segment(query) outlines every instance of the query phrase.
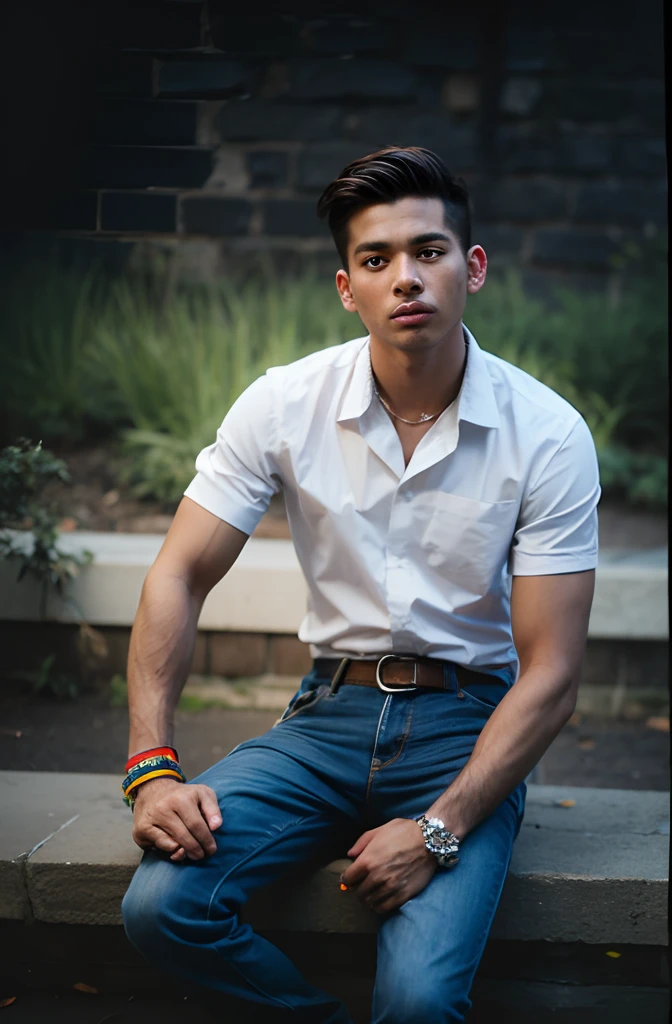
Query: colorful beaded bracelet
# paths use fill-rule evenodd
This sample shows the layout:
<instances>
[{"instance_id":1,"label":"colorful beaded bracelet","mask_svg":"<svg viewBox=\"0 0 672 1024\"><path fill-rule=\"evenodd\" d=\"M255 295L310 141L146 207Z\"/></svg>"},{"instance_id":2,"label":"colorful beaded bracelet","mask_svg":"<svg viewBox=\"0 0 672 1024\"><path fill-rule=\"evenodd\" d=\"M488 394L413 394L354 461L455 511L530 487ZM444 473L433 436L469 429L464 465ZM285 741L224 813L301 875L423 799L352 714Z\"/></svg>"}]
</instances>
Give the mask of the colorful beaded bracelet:
<instances>
[{"instance_id":1,"label":"colorful beaded bracelet","mask_svg":"<svg viewBox=\"0 0 672 1024\"><path fill-rule=\"evenodd\" d=\"M135 799L135 791L143 783L151 779L164 776L178 779L182 783L186 782L186 777L178 762L172 758L156 756L144 759L136 764L128 773L121 785L124 800L131 808Z\"/></svg>"}]
</instances>

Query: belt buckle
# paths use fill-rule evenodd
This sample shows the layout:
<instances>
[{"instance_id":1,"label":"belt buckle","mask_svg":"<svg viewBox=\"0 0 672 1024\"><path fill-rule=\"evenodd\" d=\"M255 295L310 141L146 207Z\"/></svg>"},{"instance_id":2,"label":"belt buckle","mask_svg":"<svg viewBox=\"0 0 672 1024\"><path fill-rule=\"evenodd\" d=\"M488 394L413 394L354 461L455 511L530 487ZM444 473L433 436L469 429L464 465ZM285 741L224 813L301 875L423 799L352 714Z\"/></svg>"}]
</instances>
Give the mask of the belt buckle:
<instances>
[{"instance_id":1,"label":"belt buckle","mask_svg":"<svg viewBox=\"0 0 672 1024\"><path fill-rule=\"evenodd\" d=\"M376 683L381 690L388 693L404 692L417 689L417 659L412 656L399 656L391 654L386 654L378 662L376 668ZM387 660L400 661L414 661L414 670L413 683L409 686L388 686L384 684L381 678L381 667Z\"/></svg>"}]
</instances>

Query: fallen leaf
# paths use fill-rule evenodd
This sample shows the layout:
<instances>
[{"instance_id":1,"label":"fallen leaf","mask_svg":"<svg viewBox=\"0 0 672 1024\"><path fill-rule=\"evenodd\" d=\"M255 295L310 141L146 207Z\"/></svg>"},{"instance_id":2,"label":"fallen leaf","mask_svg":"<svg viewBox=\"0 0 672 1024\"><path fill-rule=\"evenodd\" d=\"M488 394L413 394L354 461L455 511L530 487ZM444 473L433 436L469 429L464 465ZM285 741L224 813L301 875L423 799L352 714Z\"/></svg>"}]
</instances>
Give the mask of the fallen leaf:
<instances>
[{"instance_id":1,"label":"fallen leaf","mask_svg":"<svg viewBox=\"0 0 672 1024\"><path fill-rule=\"evenodd\" d=\"M59 524L59 528L60 532L71 532L77 529L77 522L74 518L70 517L65 517Z\"/></svg>"},{"instance_id":2,"label":"fallen leaf","mask_svg":"<svg viewBox=\"0 0 672 1024\"><path fill-rule=\"evenodd\" d=\"M557 806L560 806L566 808L570 808L575 806L576 801L569 799L562 800L556 801Z\"/></svg>"},{"instance_id":3,"label":"fallen leaf","mask_svg":"<svg viewBox=\"0 0 672 1024\"><path fill-rule=\"evenodd\" d=\"M575 711L571 716L567 723L568 725L572 726L576 726L580 725L582 718L581 713Z\"/></svg>"},{"instance_id":4,"label":"fallen leaf","mask_svg":"<svg viewBox=\"0 0 672 1024\"><path fill-rule=\"evenodd\" d=\"M94 987L82 982L78 982L73 985L73 989L80 991L91 994L98 994L98 990Z\"/></svg>"},{"instance_id":5,"label":"fallen leaf","mask_svg":"<svg viewBox=\"0 0 672 1024\"><path fill-rule=\"evenodd\" d=\"M581 749L587 750L591 750L595 748L596 743L594 739L589 738L585 738L577 741L577 746Z\"/></svg>"},{"instance_id":6,"label":"fallen leaf","mask_svg":"<svg viewBox=\"0 0 672 1024\"><path fill-rule=\"evenodd\" d=\"M653 716L646 719L645 725L650 728L663 732L670 732L670 722L669 718L660 716Z\"/></svg>"},{"instance_id":7,"label":"fallen leaf","mask_svg":"<svg viewBox=\"0 0 672 1024\"><path fill-rule=\"evenodd\" d=\"M12 1004L16 1000L17 996L13 996L0 1000L0 1008L8 1006Z\"/></svg>"},{"instance_id":8,"label":"fallen leaf","mask_svg":"<svg viewBox=\"0 0 672 1024\"><path fill-rule=\"evenodd\" d=\"M16 729L4 727L0 727L0 734L5 735L13 736L17 738L21 738L23 732L19 729Z\"/></svg>"},{"instance_id":9,"label":"fallen leaf","mask_svg":"<svg viewBox=\"0 0 672 1024\"><path fill-rule=\"evenodd\" d=\"M620 958L621 954L619 952L613 951L608 951L607 950L606 955L612 958Z\"/></svg>"}]
</instances>

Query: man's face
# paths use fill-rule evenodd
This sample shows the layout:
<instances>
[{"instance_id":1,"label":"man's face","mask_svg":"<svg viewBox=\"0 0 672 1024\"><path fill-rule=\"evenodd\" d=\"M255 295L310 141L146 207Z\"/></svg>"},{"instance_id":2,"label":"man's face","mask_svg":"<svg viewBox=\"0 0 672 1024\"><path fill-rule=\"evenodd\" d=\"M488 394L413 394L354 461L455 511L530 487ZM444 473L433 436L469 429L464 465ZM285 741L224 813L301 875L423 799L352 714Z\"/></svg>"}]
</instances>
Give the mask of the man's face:
<instances>
[{"instance_id":1,"label":"man's face","mask_svg":"<svg viewBox=\"0 0 672 1024\"><path fill-rule=\"evenodd\" d=\"M475 245L465 259L456 234L446 226L443 202L434 198L406 197L393 203L376 204L361 210L350 219L348 226L348 273L339 269L336 282L344 307L357 312L371 336L381 343L408 351L428 349L442 342L462 319L467 293L479 290L485 278L487 263L484 251ZM425 314L394 316L399 306L414 302L421 303L429 309Z\"/></svg>"}]
</instances>

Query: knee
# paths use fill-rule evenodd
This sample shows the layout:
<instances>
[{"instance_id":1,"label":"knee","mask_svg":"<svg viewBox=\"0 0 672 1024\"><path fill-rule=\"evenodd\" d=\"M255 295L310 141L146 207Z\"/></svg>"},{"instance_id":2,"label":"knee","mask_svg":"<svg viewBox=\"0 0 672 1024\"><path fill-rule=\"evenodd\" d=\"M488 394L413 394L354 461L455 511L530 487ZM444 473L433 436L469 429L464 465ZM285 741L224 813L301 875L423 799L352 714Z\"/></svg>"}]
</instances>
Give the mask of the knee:
<instances>
[{"instance_id":1,"label":"knee","mask_svg":"<svg viewBox=\"0 0 672 1024\"><path fill-rule=\"evenodd\" d=\"M176 936L176 925L179 918L175 911L180 881L173 875L176 866L158 859L146 857L137 870L123 899L121 908L124 927L129 941L150 960L155 959L154 954L159 951L163 954Z\"/></svg>"}]
</instances>

